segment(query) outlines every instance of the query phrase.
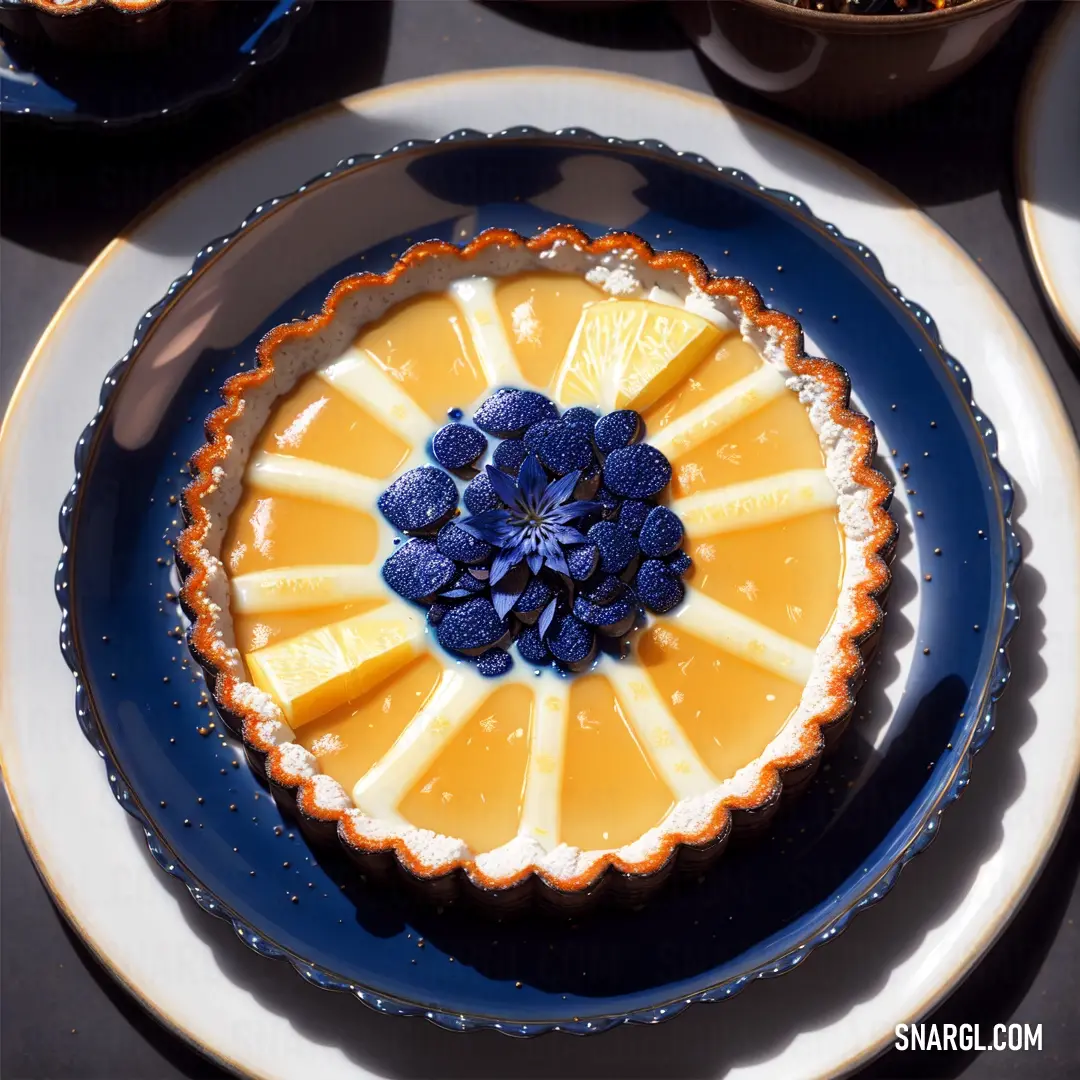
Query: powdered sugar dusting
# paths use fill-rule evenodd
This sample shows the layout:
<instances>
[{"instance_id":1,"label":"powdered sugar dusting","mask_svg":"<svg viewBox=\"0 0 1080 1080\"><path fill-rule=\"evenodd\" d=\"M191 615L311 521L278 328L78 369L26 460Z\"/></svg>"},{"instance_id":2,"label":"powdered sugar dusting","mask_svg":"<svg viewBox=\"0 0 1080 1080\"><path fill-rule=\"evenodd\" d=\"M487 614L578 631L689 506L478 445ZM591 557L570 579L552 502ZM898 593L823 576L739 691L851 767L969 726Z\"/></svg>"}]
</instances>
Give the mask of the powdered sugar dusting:
<instances>
[{"instance_id":1,"label":"powdered sugar dusting","mask_svg":"<svg viewBox=\"0 0 1080 1080\"><path fill-rule=\"evenodd\" d=\"M294 777L301 778L307 778L314 777L317 773L317 760L308 750L299 744L292 742L285 742L278 747L279 763L282 770Z\"/></svg>"},{"instance_id":2,"label":"powdered sugar dusting","mask_svg":"<svg viewBox=\"0 0 1080 1080\"><path fill-rule=\"evenodd\" d=\"M517 343L526 343L538 345L541 339L541 324L535 313L533 304L531 299L522 302L515 306L511 312L511 320L514 337Z\"/></svg>"},{"instance_id":3,"label":"powdered sugar dusting","mask_svg":"<svg viewBox=\"0 0 1080 1080\"><path fill-rule=\"evenodd\" d=\"M316 807L325 811L343 811L351 807L352 803L347 793L339 782L324 774L318 774L313 777L312 787L313 797Z\"/></svg>"},{"instance_id":4,"label":"powdered sugar dusting","mask_svg":"<svg viewBox=\"0 0 1080 1080\"><path fill-rule=\"evenodd\" d=\"M611 295L619 297L631 297L640 294L642 290L642 286L639 280L629 268L620 266L613 270L604 264L592 268L585 275L587 281L598 286Z\"/></svg>"},{"instance_id":5,"label":"powdered sugar dusting","mask_svg":"<svg viewBox=\"0 0 1080 1080\"><path fill-rule=\"evenodd\" d=\"M337 753L344 749L346 745L340 737L334 733L325 733L314 740L311 745L310 750L318 757L322 757Z\"/></svg>"},{"instance_id":6,"label":"powdered sugar dusting","mask_svg":"<svg viewBox=\"0 0 1080 1080\"><path fill-rule=\"evenodd\" d=\"M231 691L233 699L243 708L258 714L263 719L273 721L282 721L282 713L280 708L267 693L248 682L237 680L234 684Z\"/></svg>"}]
</instances>

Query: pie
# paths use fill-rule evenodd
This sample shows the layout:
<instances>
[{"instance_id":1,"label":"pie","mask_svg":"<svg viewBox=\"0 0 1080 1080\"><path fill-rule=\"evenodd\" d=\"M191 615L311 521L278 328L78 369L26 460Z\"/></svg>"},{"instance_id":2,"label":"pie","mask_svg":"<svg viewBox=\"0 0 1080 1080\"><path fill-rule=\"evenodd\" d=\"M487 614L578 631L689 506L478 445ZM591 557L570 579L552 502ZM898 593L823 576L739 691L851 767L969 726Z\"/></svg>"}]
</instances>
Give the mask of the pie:
<instances>
[{"instance_id":1,"label":"pie","mask_svg":"<svg viewBox=\"0 0 1080 1080\"><path fill-rule=\"evenodd\" d=\"M849 408L849 379L833 362L806 357L798 323L766 306L747 282L713 278L693 255L655 251L630 233L593 239L562 225L530 239L490 229L462 248L436 240L411 247L387 274L357 274L338 283L317 315L273 329L259 345L256 365L228 379L183 497L188 525L178 546L191 647L209 674L214 700L272 784L313 831L333 832L362 863L391 850L410 876L434 880L460 870L478 889L497 894L534 878L563 895L591 890L610 867L636 879L656 874L682 849L719 850L735 815L757 817L773 808L783 787L812 775L826 742L848 718L881 617L895 527L887 511L892 487L873 467L874 426Z\"/></svg>"}]
</instances>

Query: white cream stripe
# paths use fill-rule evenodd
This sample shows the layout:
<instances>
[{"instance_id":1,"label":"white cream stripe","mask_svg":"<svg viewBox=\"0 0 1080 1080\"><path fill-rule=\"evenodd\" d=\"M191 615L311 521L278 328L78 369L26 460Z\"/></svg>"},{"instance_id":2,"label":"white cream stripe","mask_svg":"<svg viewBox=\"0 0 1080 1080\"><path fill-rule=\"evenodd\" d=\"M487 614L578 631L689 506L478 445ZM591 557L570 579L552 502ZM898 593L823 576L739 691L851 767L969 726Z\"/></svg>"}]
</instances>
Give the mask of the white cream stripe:
<instances>
[{"instance_id":1,"label":"white cream stripe","mask_svg":"<svg viewBox=\"0 0 1080 1080\"><path fill-rule=\"evenodd\" d=\"M353 787L352 796L355 805L371 817L402 824L404 820L397 809L399 803L493 690L493 684L461 665L443 671L435 690L390 748Z\"/></svg>"},{"instance_id":2,"label":"white cream stripe","mask_svg":"<svg viewBox=\"0 0 1080 1080\"><path fill-rule=\"evenodd\" d=\"M375 502L387 483L346 470L294 456L261 452L254 456L245 476L246 481L254 488L272 494L297 496L364 512L371 513Z\"/></svg>"},{"instance_id":3,"label":"white cream stripe","mask_svg":"<svg viewBox=\"0 0 1080 1080\"><path fill-rule=\"evenodd\" d=\"M680 628L703 639L740 658L798 684L804 684L809 680L814 664L813 650L716 601L696 590L688 590L683 605L668 617Z\"/></svg>"},{"instance_id":4,"label":"white cream stripe","mask_svg":"<svg viewBox=\"0 0 1080 1080\"><path fill-rule=\"evenodd\" d=\"M771 364L764 364L750 374L718 391L704 402L649 435L649 443L672 459L688 452L780 396L786 389L785 377Z\"/></svg>"},{"instance_id":5,"label":"white cream stripe","mask_svg":"<svg viewBox=\"0 0 1080 1080\"><path fill-rule=\"evenodd\" d=\"M237 575L231 579L230 607L233 614L260 614L303 610L373 598L385 599L386 595L377 564L361 565L328 565L280 567Z\"/></svg>"},{"instance_id":6,"label":"white cream stripe","mask_svg":"<svg viewBox=\"0 0 1080 1080\"><path fill-rule=\"evenodd\" d=\"M822 509L836 508L838 496L824 469L799 469L697 493L672 501L671 508L682 520L688 534L697 538L784 521Z\"/></svg>"},{"instance_id":7,"label":"white cream stripe","mask_svg":"<svg viewBox=\"0 0 1080 1080\"><path fill-rule=\"evenodd\" d=\"M523 384L524 380L512 345L507 334L495 301L495 280L484 277L462 279L451 285L450 292L464 317L488 385L492 387Z\"/></svg>"},{"instance_id":8,"label":"white cream stripe","mask_svg":"<svg viewBox=\"0 0 1080 1080\"><path fill-rule=\"evenodd\" d=\"M644 669L639 664L632 667L618 663L611 666L606 673L615 690L624 717L677 801L713 790L719 783L702 761Z\"/></svg>"},{"instance_id":9,"label":"white cream stripe","mask_svg":"<svg viewBox=\"0 0 1080 1080\"><path fill-rule=\"evenodd\" d=\"M523 804L518 835L533 839L549 852L559 843L561 792L569 708L570 679L546 679L534 688L529 756Z\"/></svg>"},{"instance_id":10,"label":"white cream stripe","mask_svg":"<svg viewBox=\"0 0 1080 1080\"><path fill-rule=\"evenodd\" d=\"M392 430L413 447L423 446L432 431L433 422L393 376L387 373L367 350L361 350L354 347L337 360L319 370L317 375Z\"/></svg>"}]
</instances>

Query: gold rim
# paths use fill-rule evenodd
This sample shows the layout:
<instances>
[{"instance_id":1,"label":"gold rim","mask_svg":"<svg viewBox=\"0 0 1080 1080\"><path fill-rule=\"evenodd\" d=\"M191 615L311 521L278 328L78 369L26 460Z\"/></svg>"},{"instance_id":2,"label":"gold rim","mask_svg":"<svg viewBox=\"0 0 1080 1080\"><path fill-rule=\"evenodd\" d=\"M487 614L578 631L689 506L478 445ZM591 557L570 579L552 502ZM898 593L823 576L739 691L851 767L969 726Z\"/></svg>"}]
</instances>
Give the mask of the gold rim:
<instances>
[{"instance_id":1,"label":"gold rim","mask_svg":"<svg viewBox=\"0 0 1080 1080\"><path fill-rule=\"evenodd\" d=\"M1066 6L1045 31L1024 82L1014 155L1014 167L1019 193L1020 218L1029 254L1034 265L1044 294L1061 326L1076 348L1080 351L1080 324L1074 322L1051 276L1039 236L1036 216L1032 201L1034 190L1031 141L1033 137L1035 113L1044 97L1046 76L1059 60L1064 36L1062 32L1069 18L1080 18L1080 8Z\"/></svg>"},{"instance_id":2,"label":"gold rim","mask_svg":"<svg viewBox=\"0 0 1080 1080\"><path fill-rule=\"evenodd\" d=\"M951 255L961 257L982 282L988 299L1013 323L1020 324L1001 294L958 243L931 222L910 199L864 167L811 138L743 108L722 103L705 94L638 77L570 67L535 66L436 75L393 84L334 101L249 138L231 152L204 165L153 202L102 250L69 292L37 342L15 386L0 428L0 463L5 452L4 435L53 334L83 288L122 247L138 227L161 210L175 195L291 129L343 107L355 109L388 99L421 93L441 84L514 79L534 83L546 79L589 79L601 83L623 85L727 113L778 135L836 163L909 213L928 238ZM254 1075L238 1062L209 1047L154 1003L152 996L126 977L80 922L59 891L29 833L11 788L0 742L0 770L17 825L36 868L58 908L97 960L147 1011L194 1049L238 1076ZM916 1013L923 1016L948 995L995 941L1008 921L1025 899L1061 829L1077 780L1072 774L1063 789L1042 846L1043 859L1030 872L951 976L921 1002ZM1062 408L1056 388L1033 345L1028 341L1028 361L1036 391ZM847 1073L881 1053L892 1040L891 1031L820 1078ZM1061 445L1080 451L1068 420L1060 423ZM272 1080L271 1074L263 1073L258 1080Z\"/></svg>"}]
</instances>

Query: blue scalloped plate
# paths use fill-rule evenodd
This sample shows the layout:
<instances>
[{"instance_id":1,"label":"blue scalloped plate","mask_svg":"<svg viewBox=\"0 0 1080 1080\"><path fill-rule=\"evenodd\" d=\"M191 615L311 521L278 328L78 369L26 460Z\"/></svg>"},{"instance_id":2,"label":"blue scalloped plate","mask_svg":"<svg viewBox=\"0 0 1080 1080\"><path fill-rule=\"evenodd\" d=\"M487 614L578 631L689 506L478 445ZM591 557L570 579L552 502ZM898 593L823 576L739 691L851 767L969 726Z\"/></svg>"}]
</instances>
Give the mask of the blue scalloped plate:
<instances>
[{"instance_id":1,"label":"blue scalloped plate","mask_svg":"<svg viewBox=\"0 0 1080 1080\"><path fill-rule=\"evenodd\" d=\"M77 480L60 516L67 551L57 577L64 653L78 677L78 712L84 732L103 755L116 798L144 826L153 855L211 913L230 920L243 942L265 955L287 958L309 982L349 992L383 1012L422 1015L450 1029L489 1027L524 1036L556 1028L583 1033L671 1016L693 1001L728 999L751 981L788 971L889 890L903 864L933 839L939 815L967 785L972 757L993 729L993 703L1009 676L1004 646L1018 616L1010 587L1021 557L1009 521L1011 486L997 459L993 425L975 408L962 366L943 351L930 315L891 288L873 254L815 217L798 198L652 141L629 143L581 132L516 129L491 137L468 131L343 162L293 194L258 207L236 232L209 245L136 328L133 348L106 379L101 409L76 450ZM225 378L252 361L255 341L274 324L315 310L335 281L356 269L385 269L409 242L436 237L458 241L492 225L530 233L562 220L597 235L610 227L634 230L659 246L688 248L722 273L746 276L780 309L798 314L815 346L848 370L859 405L878 423L886 467L901 475L895 507L901 533L887 633L853 723L807 793L781 810L766 836L731 849L701 880L676 882L640 911L608 910L571 922L531 916L499 924L466 910L411 907L357 884L331 857L314 855L281 815L221 728L208 731L199 678L186 656L170 586L168 544L179 530L173 496L186 481L184 462L202 440L201 423Z\"/></svg>"},{"instance_id":2,"label":"blue scalloped plate","mask_svg":"<svg viewBox=\"0 0 1080 1080\"><path fill-rule=\"evenodd\" d=\"M212 15L212 21L195 24L196 5L170 4L134 16L96 7L72 16L49 15L31 8L24 0L0 0L0 114L31 117L63 123L123 124L173 114L202 99L231 89L256 67L276 57L284 48L296 23L310 7L312 0L260 0L202 7ZM60 48L42 28L62 20L68 37L104 29L96 24L111 19L111 32L132 37L127 50L119 54L76 48L72 40ZM154 38L147 22L186 18L191 25L159 27ZM140 39L137 30L147 30L145 39Z\"/></svg>"}]
</instances>

